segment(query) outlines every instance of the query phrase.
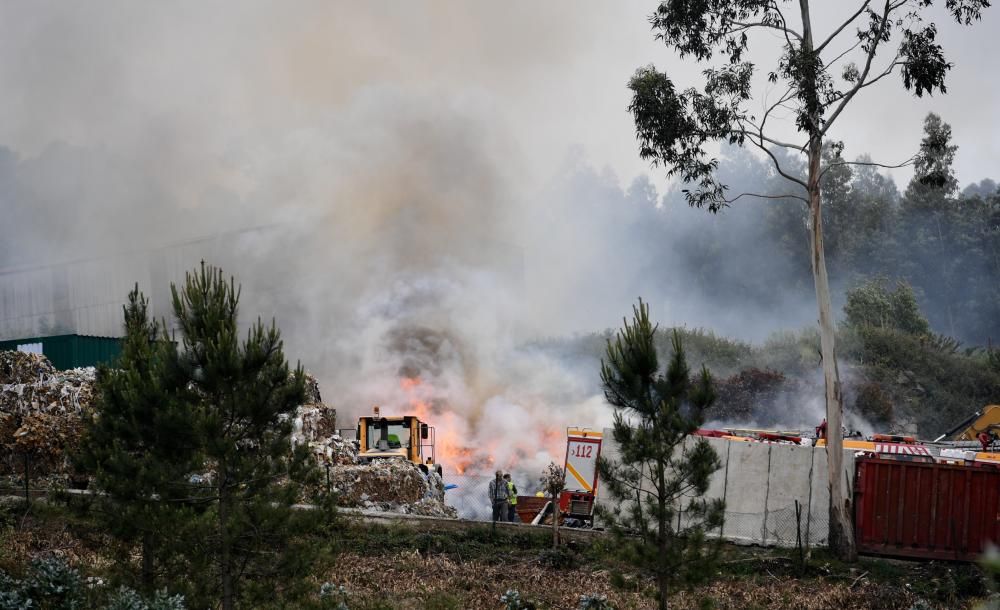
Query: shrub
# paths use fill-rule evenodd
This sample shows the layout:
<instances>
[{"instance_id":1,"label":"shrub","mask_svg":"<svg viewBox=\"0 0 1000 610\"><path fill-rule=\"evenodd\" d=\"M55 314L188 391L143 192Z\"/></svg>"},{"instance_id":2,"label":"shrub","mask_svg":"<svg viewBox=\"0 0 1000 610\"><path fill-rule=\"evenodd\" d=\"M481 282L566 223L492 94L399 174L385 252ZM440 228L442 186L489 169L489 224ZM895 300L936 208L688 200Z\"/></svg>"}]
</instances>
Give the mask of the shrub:
<instances>
[{"instance_id":1,"label":"shrub","mask_svg":"<svg viewBox=\"0 0 1000 610\"><path fill-rule=\"evenodd\" d=\"M170 596L165 589L158 591L148 600L144 599L139 593L126 587L120 587L109 599L106 610L184 610L186 606L182 595Z\"/></svg>"},{"instance_id":2,"label":"shrub","mask_svg":"<svg viewBox=\"0 0 1000 610\"><path fill-rule=\"evenodd\" d=\"M322 608L333 610L350 610L347 602L350 594L344 585L335 585L329 582L324 582L320 588L319 595Z\"/></svg>"},{"instance_id":3,"label":"shrub","mask_svg":"<svg viewBox=\"0 0 1000 610\"><path fill-rule=\"evenodd\" d=\"M560 546L543 550L539 556L539 563L544 566L560 569L569 569L576 565L577 554L566 546Z\"/></svg>"},{"instance_id":4,"label":"shrub","mask_svg":"<svg viewBox=\"0 0 1000 610\"><path fill-rule=\"evenodd\" d=\"M23 591L36 605L55 610L74 610L85 607L85 600L83 582L77 570L68 565L64 560L56 558L46 558L33 561L30 568L28 576L23 582Z\"/></svg>"},{"instance_id":5,"label":"shrub","mask_svg":"<svg viewBox=\"0 0 1000 610\"><path fill-rule=\"evenodd\" d=\"M929 323L920 310L912 288L906 282L898 281L894 290L888 290L886 278L873 278L847 292L847 302L844 308L847 318L847 324L856 328L871 327L895 329L909 334L924 335L930 332Z\"/></svg>"},{"instance_id":6,"label":"shrub","mask_svg":"<svg viewBox=\"0 0 1000 610\"><path fill-rule=\"evenodd\" d=\"M33 601L24 592L20 582L1 572L0 573L0 610L15 610L30 609L35 607Z\"/></svg>"},{"instance_id":7,"label":"shrub","mask_svg":"<svg viewBox=\"0 0 1000 610\"><path fill-rule=\"evenodd\" d=\"M463 607L461 602L457 597L446 592L435 592L428 595L424 600L424 610L459 610Z\"/></svg>"},{"instance_id":8,"label":"shrub","mask_svg":"<svg viewBox=\"0 0 1000 610\"><path fill-rule=\"evenodd\" d=\"M888 423L892 421L893 415L893 404L891 398L879 384L869 382L860 386L855 401L855 411L873 423Z\"/></svg>"},{"instance_id":9,"label":"shrub","mask_svg":"<svg viewBox=\"0 0 1000 610\"><path fill-rule=\"evenodd\" d=\"M85 607L85 597L83 583L78 572L61 559L55 558L33 560L24 579L18 580L0 572L0 610L43 608L54 610L77 610Z\"/></svg>"},{"instance_id":10,"label":"shrub","mask_svg":"<svg viewBox=\"0 0 1000 610\"><path fill-rule=\"evenodd\" d=\"M706 410L706 419L748 420L757 418L759 409L764 405L773 404L786 384L786 378L782 373L770 369L748 368L726 379L718 384L718 401Z\"/></svg>"},{"instance_id":11,"label":"shrub","mask_svg":"<svg viewBox=\"0 0 1000 610\"><path fill-rule=\"evenodd\" d=\"M521 595L517 589L509 589L500 597L500 601L505 604L505 610L535 610L536 607L534 603L521 597Z\"/></svg>"},{"instance_id":12,"label":"shrub","mask_svg":"<svg viewBox=\"0 0 1000 610\"><path fill-rule=\"evenodd\" d=\"M971 411L994 400L1000 391L1000 377L979 356L945 352L930 344L923 338L895 330L869 327L859 330L860 345L857 353L851 355L866 366L868 377L890 391L893 396L903 398L900 403L906 405L922 434L936 436L969 415ZM893 415L898 421L901 415L896 408Z\"/></svg>"},{"instance_id":13,"label":"shrub","mask_svg":"<svg viewBox=\"0 0 1000 610\"><path fill-rule=\"evenodd\" d=\"M578 606L578 610L614 610L613 606L609 604L605 596L595 595L582 595Z\"/></svg>"}]
</instances>

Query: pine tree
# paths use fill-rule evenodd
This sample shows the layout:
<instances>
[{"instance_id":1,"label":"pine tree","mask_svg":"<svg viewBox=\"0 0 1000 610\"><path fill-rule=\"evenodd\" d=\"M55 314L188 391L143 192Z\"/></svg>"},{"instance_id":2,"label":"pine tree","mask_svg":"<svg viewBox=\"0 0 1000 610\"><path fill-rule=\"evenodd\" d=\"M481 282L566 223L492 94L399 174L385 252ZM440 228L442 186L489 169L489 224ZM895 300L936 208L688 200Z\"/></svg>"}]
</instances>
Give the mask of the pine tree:
<instances>
[{"instance_id":1,"label":"pine tree","mask_svg":"<svg viewBox=\"0 0 1000 610\"><path fill-rule=\"evenodd\" d=\"M614 408L613 438L621 451L618 460L601 458L598 467L603 485L618 505L615 511L601 510L626 560L656 577L660 609L666 609L669 592L675 585L696 583L708 577L717 554L718 540L706 541L705 531L722 526L724 506L722 500L704 500L711 475L720 467L720 460L705 438L689 436L698 428L703 411L714 402L712 379L704 367L697 381L692 381L679 335L674 331L672 357L665 373L661 373L655 346L656 327L649 320L648 305L640 300L631 323L626 322L613 343L609 339L601 373L607 399Z\"/></svg>"},{"instance_id":2,"label":"pine tree","mask_svg":"<svg viewBox=\"0 0 1000 610\"><path fill-rule=\"evenodd\" d=\"M238 322L239 291L231 277L227 283L221 270L202 264L200 271L188 274L183 288L172 286L173 308L184 341L178 363L197 398L195 424L201 435L206 465L214 470L211 476L212 504L202 523L207 529L200 552L194 554L206 563L201 567L211 573L215 567L224 610L233 609L245 590L254 586L270 588L304 575L306 554L295 546L303 534L321 523L323 515L294 509L306 483L315 482L316 470L304 446L290 451L293 411L305 401L304 373L300 366L291 374L283 353L283 344L274 322L268 328L258 319L241 343Z\"/></svg>"},{"instance_id":3,"label":"pine tree","mask_svg":"<svg viewBox=\"0 0 1000 610\"><path fill-rule=\"evenodd\" d=\"M149 320L147 300L136 286L130 293L124 309L125 334L121 356L114 369L104 364L98 368L96 379L97 393L96 416L87 422L77 461L83 471L93 473L93 487L102 494L95 496L95 511L108 532L128 545L141 544L141 571L143 588L148 592L155 590L157 574L177 549L174 545L184 527L194 516L193 510L181 500L190 492L185 476L195 469L198 457L198 438L190 424L193 417L191 404L177 366L176 351L159 324Z\"/></svg>"}]
</instances>

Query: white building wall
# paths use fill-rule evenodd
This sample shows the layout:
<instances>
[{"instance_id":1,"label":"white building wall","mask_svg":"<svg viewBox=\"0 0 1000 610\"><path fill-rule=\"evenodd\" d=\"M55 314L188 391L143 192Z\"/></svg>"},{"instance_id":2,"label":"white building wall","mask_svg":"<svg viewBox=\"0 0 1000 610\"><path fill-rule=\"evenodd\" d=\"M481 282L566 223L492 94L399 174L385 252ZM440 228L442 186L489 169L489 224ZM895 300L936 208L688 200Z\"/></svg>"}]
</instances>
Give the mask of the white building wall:
<instances>
[{"instance_id":1,"label":"white building wall","mask_svg":"<svg viewBox=\"0 0 1000 610\"><path fill-rule=\"evenodd\" d=\"M828 498L826 449L791 445L732 441L716 438L707 438L708 443L716 450L722 465L712 478L706 497L711 499L720 498L726 502L725 523L721 532L722 537L735 542L771 546L795 546L798 534L811 545L826 545L828 537ZM853 490L854 452L844 451L844 475L847 485L846 492L849 499ZM618 459L619 453L610 429L605 429L602 456L612 460ZM598 505L613 509L615 502L599 491ZM796 501L799 506L799 517L796 519Z\"/></svg>"}]
</instances>

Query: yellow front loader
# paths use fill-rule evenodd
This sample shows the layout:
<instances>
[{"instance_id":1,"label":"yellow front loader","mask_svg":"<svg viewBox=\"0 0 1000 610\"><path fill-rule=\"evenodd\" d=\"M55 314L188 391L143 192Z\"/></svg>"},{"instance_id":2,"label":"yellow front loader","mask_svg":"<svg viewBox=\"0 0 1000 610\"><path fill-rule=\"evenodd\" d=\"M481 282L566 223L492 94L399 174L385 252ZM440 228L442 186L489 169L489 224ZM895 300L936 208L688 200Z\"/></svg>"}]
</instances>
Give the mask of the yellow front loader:
<instances>
[{"instance_id":1,"label":"yellow front loader","mask_svg":"<svg viewBox=\"0 0 1000 610\"><path fill-rule=\"evenodd\" d=\"M436 457L434 453L434 428L421 421L415 416L403 416L381 417L377 406L373 416L360 416L357 428L357 438L359 446L359 457L362 462L369 462L375 459L405 459L416 464L436 464Z\"/></svg>"}]
</instances>

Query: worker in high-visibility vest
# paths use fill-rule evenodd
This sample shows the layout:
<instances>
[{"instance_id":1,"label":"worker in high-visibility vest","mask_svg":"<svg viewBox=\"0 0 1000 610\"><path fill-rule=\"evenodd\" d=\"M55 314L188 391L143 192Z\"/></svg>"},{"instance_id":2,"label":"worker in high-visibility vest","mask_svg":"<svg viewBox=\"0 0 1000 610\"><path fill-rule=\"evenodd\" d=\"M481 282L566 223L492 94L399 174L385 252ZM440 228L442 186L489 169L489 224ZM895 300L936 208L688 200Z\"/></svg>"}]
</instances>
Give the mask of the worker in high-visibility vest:
<instances>
[{"instance_id":1,"label":"worker in high-visibility vest","mask_svg":"<svg viewBox=\"0 0 1000 610\"><path fill-rule=\"evenodd\" d=\"M516 486L513 482L510 473L506 473L504 476L504 480L506 483L509 497L508 502L508 509L507 522L515 522L517 516L516 509L518 492Z\"/></svg>"}]
</instances>

